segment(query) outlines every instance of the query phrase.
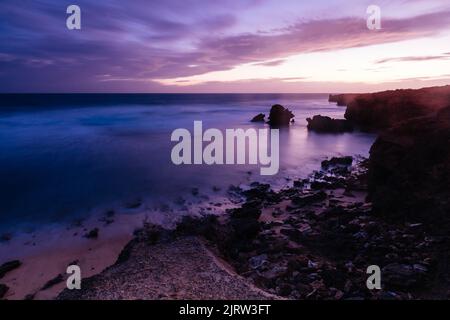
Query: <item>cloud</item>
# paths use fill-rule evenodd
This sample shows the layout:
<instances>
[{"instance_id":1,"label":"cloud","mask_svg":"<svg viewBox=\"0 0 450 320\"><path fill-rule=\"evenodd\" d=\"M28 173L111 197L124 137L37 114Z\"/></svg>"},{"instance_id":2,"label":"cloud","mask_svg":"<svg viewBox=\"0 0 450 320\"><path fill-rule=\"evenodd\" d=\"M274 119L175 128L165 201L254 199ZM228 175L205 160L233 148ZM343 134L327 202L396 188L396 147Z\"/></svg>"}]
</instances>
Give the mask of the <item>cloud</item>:
<instances>
[{"instance_id":1,"label":"cloud","mask_svg":"<svg viewBox=\"0 0 450 320\"><path fill-rule=\"evenodd\" d=\"M400 57L386 58L375 61L376 64L381 64L391 62L411 62L420 61L439 60L443 60L450 59L450 53L445 53L441 55L423 56L414 56Z\"/></svg>"},{"instance_id":2,"label":"cloud","mask_svg":"<svg viewBox=\"0 0 450 320\"><path fill-rule=\"evenodd\" d=\"M277 59L275 60L267 61L254 63L254 65L263 66L277 66L282 64L287 60L283 59Z\"/></svg>"},{"instance_id":3,"label":"cloud","mask_svg":"<svg viewBox=\"0 0 450 320\"><path fill-rule=\"evenodd\" d=\"M60 1L50 0L31 2L26 6L18 6L16 1L5 0L0 5L0 82L2 91L34 90L53 91L117 90L123 91L159 88L153 79L169 79L197 75L215 71L228 70L242 64L251 63L268 66L281 65L286 57L296 54L352 48L436 35L450 26L450 12L444 11L400 19L383 19L383 29L378 31L367 30L365 19L355 17L328 19L302 20L284 27L262 32L238 32L234 28L240 20L238 13L265 3L259 0L230 2L225 5L221 2L193 0L180 1L170 0L156 0L149 6L148 1L138 0L128 3L112 0L101 2L83 0L77 1L82 9L82 31L69 31L65 27L65 4ZM109 75L107 80L98 75Z\"/></svg>"}]
</instances>

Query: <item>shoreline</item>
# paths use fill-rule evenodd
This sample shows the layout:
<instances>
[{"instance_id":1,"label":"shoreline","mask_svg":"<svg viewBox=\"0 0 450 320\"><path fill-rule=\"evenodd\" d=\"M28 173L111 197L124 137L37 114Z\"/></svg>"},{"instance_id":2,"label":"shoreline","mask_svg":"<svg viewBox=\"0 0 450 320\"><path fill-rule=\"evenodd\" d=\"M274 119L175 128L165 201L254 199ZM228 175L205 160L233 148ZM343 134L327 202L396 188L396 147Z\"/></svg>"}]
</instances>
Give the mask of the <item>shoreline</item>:
<instances>
[{"instance_id":1,"label":"shoreline","mask_svg":"<svg viewBox=\"0 0 450 320\"><path fill-rule=\"evenodd\" d=\"M65 225L47 226L29 234L25 233L18 234L6 243L0 243L0 253L3 262L12 261L20 261L21 266L7 273L0 281L9 288L3 299L53 299L64 288L67 277L66 270L68 265L75 264L79 265L82 271L82 277L89 277L100 272L115 262L122 249L133 237L133 232L142 225L143 216L139 214L129 215L116 215L109 217L113 222L103 220L97 216L93 216L86 220L70 226ZM97 236L93 236L93 230L97 230Z\"/></svg>"},{"instance_id":2,"label":"shoreline","mask_svg":"<svg viewBox=\"0 0 450 320\"><path fill-rule=\"evenodd\" d=\"M390 223L371 215L371 203L366 201L367 189L367 160L354 165L348 165L348 156L324 161L322 170L312 173L309 178L296 181L296 186L275 192L270 189L270 185L254 183L251 190L241 190L247 199L241 207L229 210L223 216L186 217L173 229L166 229L150 223L146 224L126 246L115 263L99 274L85 280L81 290L64 290L56 299L267 299L321 299L342 300L381 299L396 300L428 298L445 298L445 292L427 288L426 282L436 277L436 259L440 246L438 239L431 236L420 223ZM372 264L379 264L383 271L383 290L370 291L366 287L366 268ZM242 296L242 286L248 288L246 294ZM231 278L223 276L224 267Z\"/></svg>"},{"instance_id":3,"label":"shoreline","mask_svg":"<svg viewBox=\"0 0 450 320\"><path fill-rule=\"evenodd\" d=\"M31 233L23 233L16 235L11 239L0 244L0 255L3 262L17 260L21 261L21 266L7 273L0 281L9 288L3 299L54 299L64 290L67 277L65 271L68 265L75 262L81 267L83 280L100 274L105 270L114 265L126 246L136 238L135 234L137 230L141 230L145 224L157 225L168 231L175 230L178 222L171 221L176 224L164 222L164 216L151 215L147 212L128 214L115 214L109 217L107 213L94 215L83 221L76 221L69 226L65 225L54 225L45 227ZM240 206L245 198L245 193L252 190L252 185L261 185L258 181L245 186L236 186L231 189L234 201L222 199L217 209L222 212L213 214L223 220L228 215L227 211ZM98 236L87 239L87 235L98 228ZM224 261L219 254L214 255L214 261ZM203 210L205 218L210 216L208 210ZM203 215L188 216L199 220ZM281 191L287 187L275 190ZM178 224L183 224L183 219ZM42 290L46 286L50 287Z\"/></svg>"}]
</instances>

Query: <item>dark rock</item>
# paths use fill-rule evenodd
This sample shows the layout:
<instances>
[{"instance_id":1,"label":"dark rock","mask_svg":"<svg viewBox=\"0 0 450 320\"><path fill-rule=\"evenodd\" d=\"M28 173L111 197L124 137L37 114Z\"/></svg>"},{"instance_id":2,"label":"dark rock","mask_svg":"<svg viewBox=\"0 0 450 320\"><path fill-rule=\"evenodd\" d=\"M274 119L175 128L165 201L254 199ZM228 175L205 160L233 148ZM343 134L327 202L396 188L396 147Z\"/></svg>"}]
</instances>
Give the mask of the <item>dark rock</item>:
<instances>
[{"instance_id":1,"label":"dark rock","mask_svg":"<svg viewBox=\"0 0 450 320\"><path fill-rule=\"evenodd\" d=\"M265 115L262 113L259 114L252 118L251 122L265 122Z\"/></svg>"},{"instance_id":2,"label":"dark rock","mask_svg":"<svg viewBox=\"0 0 450 320\"><path fill-rule=\"evenodd\" d=\"M319 191L311 194L309 194L298 196L292 198L292 203L296 205L297 206L304 206L312 204L321 201L325 200L327 198L327 194L323 191Z\"/></svg>"},{"instance_id":3,"label":"dark rock","mask_svg":"<svg viewBox=\"0 0 450 320\"><path fill-rule=\"evenodd\" d=\"M0 279L4 277L6 274L7 273L21 266L22 263L18 260L14 260L5 263L0 266Z\"/></svg>"},{"instance_id":4,"label":"dark rock","mask_svg":"<svg viewBox=\"0 0 450 320\"><path fill-rule=\"evenodd\" d=\"M293 186L296 188L303 188L305 185L305 181L303 180L296 180L293 182Z\"/></svg>"},{"instance_id":5,"label":"dark rock","mask_svg":"<svg viewBox=\"0 0 450 320\"><path fill-rule=\"evenodd\" d=\"M199 218L188 216L184 216L181 222L177 225L176 232L177 235L191 236L192 235L199 235L203 236L208 239L215 239L218 232L218 220L217 216L211 215L207 215L207 216Z\"/></svg>"},{"instance_id":6,"label":"dark rock","mask_svg":"<svg viewBox=\"0 0 450 320\"><path fill-rule=\"evenodd\" d=\"M316 115L312 118L307 118L308 125L307 126L308 130L314 131L320 133L336 133L351 132L354 130L353 126L350 121L343 119L333 119L327 116Z\"/></svg>"},{"instance_id":7,"label":"dark rock","mask_svg":"<svg viewBox=\"0 0 450 320\"><path fill-rule=\"evenodd\" d=\"M441 222L450 220L449 214L450 210L450 117L438 117L444 113L445 109L439 113L433 116L418 118L404 122L393 128L382 133L371 148L370 152L368 182L369 192L369 198L373 204L373 209L376 214L393 219L421 222L426 222L439 228Z\"/></svg>"},{"instance_id":8,"label":"dark rock","mask_svg":"<svg viewBox=\"0 0 450 320\"><path fill-rule=\"evenodd\" d=\"M255 269L257 269L268 263L268 258L267 254L261 254L263 255L256 256L249 259L249 264L250 268Z\"/></svg>"},{"instance_id":9,"label":"dark rock","mask_svg":"<svg viewBox=\"0 0 450 320\"><path fill-rule=\"evenodd\" d=\"M350 156L347 156L343 157L334 157L329 160L325 160L321 162L321 167L324 169L329 169L330 167L337 166L351 166L353 162L353 158Z\"/></svg>"},{"instance_id":10,"label":"dark rock","mask_svg":"<svg viewBox=\"0 0 450 320\"><path fill-rule=\"evenodd\" d=\"M231 224L235 232L235 236L239 239L251 239L255 237L259 232L261 230L261 226L259 222L256 220L248 218L239 218L231 221Z\"/></svg>"},{"instance_id":11,"label":"dark rock","mask_svg":"<svg viewBox=\"0 0 450 320\"><path fill-rule=\"evenodd\" d=\"M60 283L64 281L64 278L62 274L59 274L54 278L45 283L41 290L46 290L54 286L55 285Z\"/></svg>"},{"instance_id":12,"label":"dark rock","mask_svg":"<svg viewBox=\"0 0 450 320\"><path fill-rule=\"evenodd\" d=\"M246 197L248 201L257 201L278 202L281 198L274 192L270 189L270 185L268 184L263 184L255 182L257 183L251 183L251 189L242 192L242 194Z\"/></svg>"},{"instance_id":13,"label":"dark rock","mask_svg":"<svg viewBox=\"0 0 450 320\"><path fill-rule=\"evenodd\" d=\"M99 230L98 228L94 228L84 235L84 237L85 237L89 239L97 239L99 234Z\"/></svg>"},{"instance_id":14,"label":"dark rock","mask_svg":"<svg viewBox=\"0 0 450 320\"><path fill-rule=\"evenodd\" d=\"M241 218L258 220L261 214L260 203L261 202L255 201L245 202L240 208L238 208L231 210L230 215L231 219L241 219Z\"/></svg>"},{"instance_id":15,"label":"dark rock","mask_svg":"<svg viewBox=\"0 0 450 320\"><path fill-rule=\"evenodd\" d=\"M294 114L288 109L278 104L274 105L273 105L270 111L269 119L268 123L273 127L285 127L289 126L292 121L292 118L294 118Z\"/></svg>"},{"instance_id":16,"label":"dark rock","mask_svg":"<svg viewBox=\"0 0 450 320\"><path fill-rule=\"evenodd\" d=\"M0 299L3 299L4 295L5 296L9 289L9 287L3 284L0 284Z\"/></svg>"}]
</instances>

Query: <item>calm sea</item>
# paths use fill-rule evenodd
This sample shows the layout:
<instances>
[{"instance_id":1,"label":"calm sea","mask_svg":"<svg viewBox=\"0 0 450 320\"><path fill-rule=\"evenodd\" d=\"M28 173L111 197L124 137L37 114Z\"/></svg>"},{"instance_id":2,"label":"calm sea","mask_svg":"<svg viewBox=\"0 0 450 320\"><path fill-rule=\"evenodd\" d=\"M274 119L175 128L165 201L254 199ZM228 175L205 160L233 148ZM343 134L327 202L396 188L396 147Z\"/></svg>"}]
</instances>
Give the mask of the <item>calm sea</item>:
<instances>
[{"instance_id":1,"label":"calm sea","mask_svg":"<svg viewBox=\"0 0 450 320\"><path fill-rule=\"evenodd\" d=\"M171 95L151 94L147 95L43 96L28 96L20 102L13 96L2 99L0 110L0 229L10 229L12 225L41 224L63 221L77 217L84 217L96 210L121 210L126 207L141 202L140 210L164 210L175 215L181 210L188 211L197 198L214 203L214 196L225 196L229 185L245 185L256 180L270 182L279 187L292 183L292 179L305 176L320 166L320 161L328 157L339 155L367 155L375 136L359 132L335 135L310 133L306 129L306 118L318 114L342 118L346 109L329 103L325 94L263 94ZM263 128L265 124L256 124L248 121L259 112L268 114L271 104L279 103L293 110L296 122L288 129L280 132L280 155L281 167L279 173L272 177L260 177L259 166L210 166L204 165L176 166L171 163L170 153L174 143L170 141L171 132L177 128L186 128L193 131L193 120L202 120L204 128Z\"/></svg>"}]
</instances>

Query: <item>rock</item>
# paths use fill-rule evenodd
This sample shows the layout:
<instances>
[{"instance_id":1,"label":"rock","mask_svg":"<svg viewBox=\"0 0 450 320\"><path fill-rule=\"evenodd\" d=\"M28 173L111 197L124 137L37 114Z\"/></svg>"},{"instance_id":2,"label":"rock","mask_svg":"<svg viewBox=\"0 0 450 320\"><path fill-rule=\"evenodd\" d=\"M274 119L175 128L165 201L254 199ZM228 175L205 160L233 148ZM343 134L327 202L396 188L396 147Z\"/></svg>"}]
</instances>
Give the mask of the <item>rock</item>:
<instances>
[{"instance_id":1,"label":"rock","mask_svg":"<svg viewBox=\"0 0 450 320\"><path fill-rule=\"evenodd\" d=\"M3 284L0 284L0 299L3 299L8 291L9 289L9 287Z\"/></svg>"},{"instance_id":2,"label":"rock","mask_svg":"<svg viewBox=\"0 0 450 320\"><path fill-rule=\"evenodd\" d=\"M303 188L305 185L305 181L303 180L296 180L293 182L293 186L296 188Z\"/></svg>"},{"instance_id":3,"label":"rock","mask_svg":"<svg viewBox=\"0 0 450 320\"><path fill-rule=\"evenodd\" d=\"M259 114L252 118L251 122L265 122L265 115L262 113Z\"/></svg>"},{"instance_id":4,"label":"rock","mask_svg":"<svg viewBox=\"0 0 450 320\"><path fill-rule=\"evenodd\" d=\"M84 237L85 237L89 239L97 239L99 234L99 230L98 228L94 228L84 235Z\"/></svg>"},{"instance_id":5,"label":"rock","mask_svg":"<svg viewBox=\"0 0 450 320\"><path fill-rule=\"evenodd\" d=\"M284 228L280 230L280 233L287 236L289 239L295 242L301 242L303 236L302 232L297 229L291 228Z\"/></svg>"},{"instance_id":6,"label":"rock","mask_svg":"<svg viewBox=\"0 0 450 320\"><path fill-rule=\"evenodd\" d=\"M64 278L62 274L59 274L54 278L45 283L41 290L46 290L54 286L55 285L60 283L64 281Z\"/></svg>"},{"instance_id":7,"label":"rock","mask_svg":"<svg viewBox=\"0 0 450 320\"><path fill-rule=\"evenodd\" d=\"M370 150L368 181L369 197L373 204L374 213L392 219L397 219L420 222L437 227L442 226L441 222L450 220L450 200L450 150L450 117L441 116L450 111L450 107L434 115L409 120L381 133Z\"/></svg>"},{"instance_id":8,"label":"rock","mask_svg":"<svg viewBox=\"0 0 450 320\"><path fill-rule=\"evenodd\" d=\"M326 170L334 166L351 166L353 162L353 158L350 156L347 156L343 157L334 157L329 160L325 160L321 162L321 167Z\"/></svg>"},{"instance_id":9,"label":"rock","mask_svg":"<svg viewBox=\"0 0 450 320\"><path fill-rule=\"evenodd\" d=\"M314 131L320 133L338 133L351 132L354 130L353 126L350 121L343 119L333 119L327 116L316 115L312 118L307 118L308 125L307 126L308 130Z\"/></svg>"},{"instance_id":10,"label":"rock","mask_svg":"<svg viewBox=\"0 0 450 320\"><path fill-rule=\"evenodd\" d=\"M256 256L249 259L249 264L250 268L255 269L257 269L268 263L268 258L267 254L261 254L263 255Z\"/></svg>"},{"instance_id":11,"label":"rock","mask_svg":"<svg viewBox=\"0 0 450 320\"><path fill-rule=\"evenodd\" d=\"M412 265L396 263L392 263L382 268L383 281L389 286L393 288L410 289L416 286L421 284L425 279L426 274L428 270L427 268L421 265Z\"/></svg>"},{"instance_id":12,"label":"rock","mask_svg":"<svg viewBox=\"0 0 450 320\"><path fill-rule=\"evenodd\" d=\"M290 285L286 284L282 284L281 286L277 288L277 293L281 296L285 297L290 295L293 290L293 287Z\"/></svg>"},{"instance_id":13,"label":"rock","mask_svg":"<svg viewBox=\"0 0 450 320\"><path fill-rule=\"evenodd\" d=\"M277 202L281 199L280 198L275 192L270 189L270 185L268 184L263 184L255 182L257 183L251 183L251 189L242 192L242 193L247 199L247 201L261 202L262 201L273 202Z\"/></svg>"},{"instance_id":14,"label":"rock","mask_svg":"<svg viewBox=\"0 0 450 320\"><path fill-rule=\"evenodd\" d=\"M249 218L240 218L238 219L234 219L231 223L232 226L235 232L235 237L242 240L254 238L259 232L261 230L261 226L259 222L256 220Z\"/></svg>"},{"instance_id":15,"label":"rock","mask_svg":"<svg viewBox=\"0 0 450 320\"><path fill-rule=\"evenodd\" d=\"M230 213L230 218L233 219L247 218L249 219L258 220L261 214L260 203L257 201L250 201L245 203L239 208L233 209L232 209Z\"/></svg>"},{"instance_id":16,"label":"rock","mask_svg":"<svg viewBox=\"0 0 450 320\"><path fill-rule=\"evenodd\" d=\"M316 202L322 201L326 199L327 198L327 194L323 191L319 191L311 194L309 194L298 196L292 198L292 203L296 205L297 206L304 206L312 204Z\"/></svg>"},{"instance_id":17,"label":"rock","mask_svg":"<svg viewBox=\"0 0 450 320\"><path fill-rule=\"evenodd\" d=\"M274 105L273 105L270 111L269 119L268 123L273 127L285 127L289 126L292 121L292 118L294 118L294 114L288 109L278 104Z\"/></svg>"},{"instance_id":18,"label":"rock","mask_svg":"<svg viewBox=\"0 0 450 320\"><path fill-rule=\"evenodd\" d=\"M276 279L285 275L286 275L287 271L287 267L278 266L274 266L274 267L262 273L261 272L262 277L270 281L272 281Z\"/></svg>"},{"instance_id":19,"label":"rock","mask_svg":"<svg viewBox=\"0 0 450 320\"><path fill-rule=\"evenodd\" d=\"M22 263L18 260L14 260L5 263L0 266L0 279L4 277L6 274L7 273L21 266Z\"/></svg>"},{"instance_id":20,"label":"rock","mask_svg":"<svg viewBox=\"0 0 450 320\"><path fill-rule=\"evenodd\" d=\"M194 217L188 215L183 217L181 222L177 225L175 234L186 236L199 235L203 236L208 239L214 239L217 233L218 221L217 216L213 215L208 215L200 218ZM161 239L161 235L164 235L164 230L158 227L157 229L158 233L158 238ZM169 236L165 238L170 239Z\"/></svg>"}]
</instances>

